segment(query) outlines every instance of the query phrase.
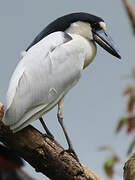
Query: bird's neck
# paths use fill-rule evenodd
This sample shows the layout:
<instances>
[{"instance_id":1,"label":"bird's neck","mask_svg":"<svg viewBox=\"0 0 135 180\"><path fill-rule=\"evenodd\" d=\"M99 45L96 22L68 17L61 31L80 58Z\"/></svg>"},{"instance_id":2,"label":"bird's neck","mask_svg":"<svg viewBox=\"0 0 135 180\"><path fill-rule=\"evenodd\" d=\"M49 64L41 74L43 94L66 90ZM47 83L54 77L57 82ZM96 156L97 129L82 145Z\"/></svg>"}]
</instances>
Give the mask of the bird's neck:
<instances>
[{"instance_id":1,"label":"bird's neck","mask_svg":"<svg viewBox=\"0 0 135 180\"><path fill-rule=\"evenodd\" d=\"M79 46L82 46L83 48L83 50L85 54L84 68L88 66L92 61L94 58L96 54L96 50L97 50L95 42L93 41L93 37L90 25L89 23L81 22L82 21L78 21L76 22L71 24L67 30L65 32L69 34L74 39L79 38L77 39L81 39L80 40Z\"/></svg>"},{"instance_id":2,"label":"bird's neck","mask_svg":"<svg viewBox=\"0 0 135 180\"><path fill-rule=\"evenodd\" d=\"M76 46L78 46L79 50L81 48L84 53L84 57L85 56L83 69L85 68L92 62L96 55L97 50L96 43L95 45L94 41L89 40L86 38L77 34L72 34L68 33L72 38L72 39L76 41L74 41Z\"/></svg>"},{"instance_id":3,"label":"bird's neck","mask_svg":"<svg viewBox=\"0 0 135 180\"><path fill-rule=\"evenodd\" d=\"M84 39L87 41L85 45L85 52L86 54L85 59L83 69L87 67L93 60L95 57L97 52L97 48L95 43L93 42L95 41L91 41L87 39Z\"/></svg>"}]
</instances>

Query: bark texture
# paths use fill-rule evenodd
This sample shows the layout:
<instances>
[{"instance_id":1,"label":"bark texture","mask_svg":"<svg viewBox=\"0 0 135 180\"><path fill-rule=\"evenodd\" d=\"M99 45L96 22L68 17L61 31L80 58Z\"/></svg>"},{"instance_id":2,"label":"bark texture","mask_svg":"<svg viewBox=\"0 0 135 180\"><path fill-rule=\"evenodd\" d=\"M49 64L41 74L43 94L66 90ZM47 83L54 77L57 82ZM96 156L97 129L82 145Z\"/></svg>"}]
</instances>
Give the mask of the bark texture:
<instances>
[{"instance_id":1,"label":"bark texture","mask_svg":"<svg viewBox=\"0 0 135 180\"><path fill-rule=\"evenodd\" d=\"M4 107L1 103L0 106L0 141L17 152L18 155L27 161L30 165L34 167L37 172L41 172L52 180L103 180L84 165L82 163L81 165L70 155L66 152L62 151L64 150L59 144L59 143L54 140L50 139L49 137L45 136L36 129L34 127L30 126L27 127L17 133L13 134L9 129L8 127L3 124L1 120L3 116L4 111Z\"/></svg>"},{"instance_id":2,"label":"bark texture","mask_svg":"<svg viewBox=\"0 0 135 180\"><path fill-rule=\"evenodd\" d=\"M124 180L135 180L135 152L125 164L124 169Z\"/></svg>"}]
</instances>

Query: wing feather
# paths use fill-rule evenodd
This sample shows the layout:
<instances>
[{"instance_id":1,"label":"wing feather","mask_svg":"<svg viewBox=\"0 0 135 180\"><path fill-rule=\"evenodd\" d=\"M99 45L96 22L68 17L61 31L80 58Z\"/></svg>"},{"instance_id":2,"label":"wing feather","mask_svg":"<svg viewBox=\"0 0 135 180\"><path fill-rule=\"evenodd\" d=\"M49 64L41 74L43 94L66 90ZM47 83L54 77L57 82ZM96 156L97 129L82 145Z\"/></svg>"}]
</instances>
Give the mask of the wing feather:
<instances>
[{"instance_id":1,"label":"wing feather","mask_svg":"<svg viewBox=\"0 0 135 180\"><path fill-rule=\"evenodd\" d=\"M81 47L79 47L77 40L67 40L65 34L61 32L57 32L48 36L42 40L34 46L27 52L18 65L11 79L7 95L7 107L3 122L11 127L12 130L17 131L23 128L33 121L37 119L49 110L56 105L60 98L66 94L70 88L74 86L79 79L80 78L84 63L84 55Z\"/></svg>"}]
</instances>

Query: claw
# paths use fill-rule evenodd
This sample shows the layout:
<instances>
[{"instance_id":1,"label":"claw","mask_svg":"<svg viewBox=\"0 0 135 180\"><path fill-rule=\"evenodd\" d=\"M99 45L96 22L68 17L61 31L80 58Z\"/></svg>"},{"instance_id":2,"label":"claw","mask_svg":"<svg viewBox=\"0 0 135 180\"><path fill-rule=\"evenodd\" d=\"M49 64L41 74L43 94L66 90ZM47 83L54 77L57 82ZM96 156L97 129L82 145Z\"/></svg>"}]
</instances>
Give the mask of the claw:
<instances>
[{"instance_id":1,"label":"claw","mask_svg":"<svg viewBox=\"0 0 135 180\"><path fill-rule=\"evenodd\" d=\"M64 150L60 153L63 154L65 153L63 152L66 152L72 156L76 161L80 163L79 159L78 158L78 157L73 149L69 148L70 149Z\"/></svg>"},{"instance_id":2,"label":"claw","mask_svg":"<svg viewBox=\"0 0 135 180\"><path fill-rule=\"evenodd\" d=\"M45 139L46 137L53 141L54 141L54 136L51 134L42 134L42 135Z\"/></svg>"}]
</instances>

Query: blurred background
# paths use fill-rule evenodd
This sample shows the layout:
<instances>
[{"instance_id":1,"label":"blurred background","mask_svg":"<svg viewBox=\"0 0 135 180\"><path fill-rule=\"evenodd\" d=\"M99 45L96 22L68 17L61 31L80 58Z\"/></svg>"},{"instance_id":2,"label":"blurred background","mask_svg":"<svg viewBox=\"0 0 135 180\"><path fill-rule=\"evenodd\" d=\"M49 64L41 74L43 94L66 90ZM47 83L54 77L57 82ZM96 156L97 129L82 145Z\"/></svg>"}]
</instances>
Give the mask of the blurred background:
<instances>
[{"instance_id":1,"label":"blurred background","mask_svg":"<svg viewBox=\"0 0 135 180\"><path fill-rule=\"evenodd\" d=\"M68 94L65 99L64 112L64 121L73 144L81 162L88 166L92 170L104 179L107 178L103 171L103 162L110 154L106 152L99 152L97 147L107 144L111 144L117 153L121 155L122 161L117 166L114 178L116 180L121 180L124 163L127 159L126 151L132 138L123 131L117 135L115 133L116 126L118 121L125 112L125 104L126 100L122 96L123 90L129 79L125 78L125 75L128 74L135 65L135 47L134 49L135 40L124 6L121 0L118 1L114 0L101 0L103 1L95 0L76 0L72 1L58 0L40 0L36 1L30 0L15 0L11 1L7 0L0 0L0 101L5 104L6 93L11 75L20 59L20 52L26 49L37 34L49 23L53 20L65 14L83 11L102 17L107 25L107 30L113 38L120 50L122 58L123 59L119 60L109 54L98 46L97 56L93 62L84 72L80 81ZM62 131L57 120L56 115L57 109L55 108L43 117L47 125L54 135L56 139L63 147L68 148ZM24 170L32 177L37 180L49 179L40 173L36 173L34 169L26 163L25 164ZM40 130L44 132L38 120L32 124Z\"/></svg>"}]
</instances>

